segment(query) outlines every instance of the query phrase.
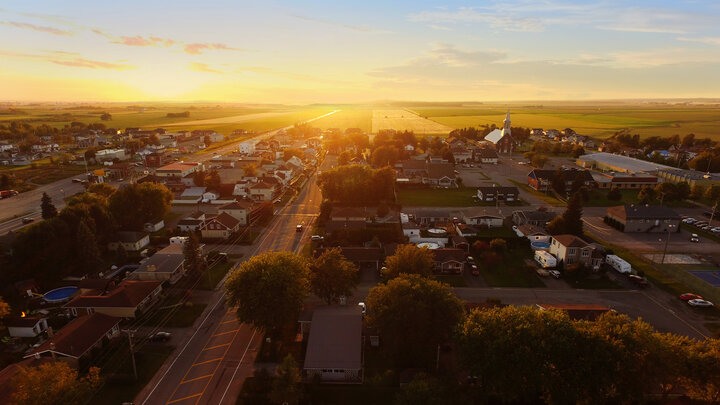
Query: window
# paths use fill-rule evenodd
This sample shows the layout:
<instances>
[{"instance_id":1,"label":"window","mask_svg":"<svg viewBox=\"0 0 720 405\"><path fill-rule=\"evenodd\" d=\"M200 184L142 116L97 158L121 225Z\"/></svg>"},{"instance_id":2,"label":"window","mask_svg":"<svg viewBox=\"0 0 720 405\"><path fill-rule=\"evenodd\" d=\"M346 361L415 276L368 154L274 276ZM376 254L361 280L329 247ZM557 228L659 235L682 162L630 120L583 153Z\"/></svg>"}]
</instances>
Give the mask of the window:
<instances>
[{"instance_id":1,"label":"window","mask_svg":"<svg viewBox=\"0 0 720 405\"><path fill-rule=\"evenodd\" d=\"M590 251L588 250L583 250L582 253L582 257L589 257L590 255Z\"/></svg>"},{"instance_id":2,"label":"window","mask_svg":"<svg viewBox=\"0 0 720 405\"><path fill-rule=\"evenodd\" d=\"M573 255L577 254L576 253L576 252L575 248L572 248L568 249L568 254Z\"/></svg>"}]
</instances>

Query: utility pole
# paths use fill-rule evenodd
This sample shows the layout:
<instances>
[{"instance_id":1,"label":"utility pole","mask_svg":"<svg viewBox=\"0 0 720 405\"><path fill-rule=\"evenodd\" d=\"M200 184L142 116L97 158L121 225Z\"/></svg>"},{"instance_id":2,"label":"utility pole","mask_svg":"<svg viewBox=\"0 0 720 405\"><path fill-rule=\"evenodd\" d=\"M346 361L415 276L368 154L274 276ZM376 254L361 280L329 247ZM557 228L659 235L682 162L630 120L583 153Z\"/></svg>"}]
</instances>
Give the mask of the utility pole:
<instances>
[{"instance_id":1,"label":"utility pole","mask_svg":"<svg viewBox=\"0 0 720 405\"><path fill-rule=\"evenodd\" d=\"M129 341L129 345L134 376L135 380L139 379L138 378L134 351L133 340L134 333L138 332L135 330L126 330L128 329L122 331L127 334Z\"/></svg>"},{"instance_id":2,"label":"utility pole","mask_svg":"<svg viewBox=\"0 0 720 405\"><path fill-rule=\"evenodd\" d=\"M714 218L718 203L720 200L718 200L714 205L711 214L708 224L710 227Z\"/></svg>"},{"instance_id":3,"label":"utility pole","mask_svg":"<svg viewBox=\"0 0 720 405\"><path fill-rule=\"evenodd\" d=\"M669 242L671 229L674 228L674 225L670 224L671 225L668 225L667 233L667 237L665 243L662 257L661 262L661 264L664 264L664 262L668 245Z\"/></svg>"}]
</instances>

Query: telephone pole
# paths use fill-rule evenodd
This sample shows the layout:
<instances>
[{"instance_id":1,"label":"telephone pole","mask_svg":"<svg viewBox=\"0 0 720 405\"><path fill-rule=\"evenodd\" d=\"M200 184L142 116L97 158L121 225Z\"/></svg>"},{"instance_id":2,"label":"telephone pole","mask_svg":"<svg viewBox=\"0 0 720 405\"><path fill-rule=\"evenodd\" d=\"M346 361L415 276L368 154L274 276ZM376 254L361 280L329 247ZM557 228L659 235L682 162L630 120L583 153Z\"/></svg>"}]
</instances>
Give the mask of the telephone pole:
<instances>
[{"instance_id":1,"label":"telephone pole","mask_svg":"<svg viewBox=\"0 0 720 405\"><path fill-rule=\"evenodd\" d=\"M129 345L134 377L136 381L138 378L136 366L135 356L133 343L133 339L134 333L138 332L135 330L126 330L128 329L122 331L127 334L129 341Z\"/></svg>"}]
</instances>

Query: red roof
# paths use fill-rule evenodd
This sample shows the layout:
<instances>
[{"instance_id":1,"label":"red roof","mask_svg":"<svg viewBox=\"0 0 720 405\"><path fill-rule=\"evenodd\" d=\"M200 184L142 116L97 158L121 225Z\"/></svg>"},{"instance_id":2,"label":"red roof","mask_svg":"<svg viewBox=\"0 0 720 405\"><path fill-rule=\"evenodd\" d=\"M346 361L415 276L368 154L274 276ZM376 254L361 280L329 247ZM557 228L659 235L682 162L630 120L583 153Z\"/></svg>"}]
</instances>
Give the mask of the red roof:
<instances>
[{"instance_id":1,"label":"red roof","mask_svg":"<svg viewBox=\"0 0 720 405\"><path fill-rule=\"evenodd\" d=\"M119 284L116 288L103 295L83 295L75 298L65 305L65 307L84 308L130 308L135 307L151 294L161 285L161 281L145 281L125 280Z\"/></svg>"},{"instance_id":2,"label":"red roof","mask_svg":"<svg viewBox=\"0 0 720 405\"><path fill-rule=\"evenodd\" d=\"M235 229L239 224L240 221L228 214L223 212L215 216L208 216L202 229L208 229L208 225L211 223L217 223L231 230Z\"/></svg>"},{"instance_id":3,"label":"red roof","mask_svg":"<svg viewBox=\"0 0 720 405\"><path fill-rule=\"evenodd\" d=\"M566 234L561 235L554 235L552 238L558 241L562 245L566 247L584 247L588 245L584 240L574 235Z\"/></svg>"},{"instance_id":4,"label":"red roof","mask_svg":"<svg viewBox=\"0 0 720 405\"><path fill-rule=\"evenodd\" d=\"M242 200L244 201L236 201L223 205L219 207L219 210L246 210L252 207L253 203L248 201Z\"/></svg>"},{"instance_id":5,"label":"red roof","mask_svg":"<svg viewBox=\"0 0 720 405\"><path fill-rule=\"evenodd\" d=\"M438 249L432 249L431 251L433 255L435 261L440 263L444 263L452 261L463 262L466 260L466 254L465 250L454 248L440 248Z\"/></svg>"},{"instance_id":6,"label":"red roof","mask_svg":"<svg viewBox=\"0 0 720 405\"><path fill-rule=\"evenodd\" d=\"M188 169L193 168L199 165L199 163L186 163L182 162L184 163L172 163L165 166L163 166L157 169L157 171L183 171Z\"/></svg>"},{"instance_id":7,"label":"red roof","mask_svg":"<svg viewBox=\"0 0 720 405\"><path fill-rule=\"evenodd\" d=\"M274 188L274 186L267 183L263 181L262 181L255 184L250 187L252 189L270 189Z\"/></svg>"},{"instance_id":8,"label":"red roof","mask_svg":"<svg viewBox=\"0 0 720 405\"><path fill-rule=\"evenodd\" d=\"M121 318L114 317L99 313L95 313L88 315L79 317L74 320L54 334L54 336L46 341L34 350L26 354L25 357L29 357L46 352L53 352L71 357L79 358L100 340L114 327L120 322Z\"/></svg>"}]
</instances>

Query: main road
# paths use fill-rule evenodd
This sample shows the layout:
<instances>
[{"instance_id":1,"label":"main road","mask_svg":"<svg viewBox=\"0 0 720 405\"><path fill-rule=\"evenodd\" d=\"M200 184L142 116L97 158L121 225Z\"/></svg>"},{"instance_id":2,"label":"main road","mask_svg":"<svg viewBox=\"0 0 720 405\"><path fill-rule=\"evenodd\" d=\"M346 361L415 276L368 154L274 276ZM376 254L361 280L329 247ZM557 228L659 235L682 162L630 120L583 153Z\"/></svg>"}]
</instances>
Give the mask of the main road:
<instances>
[{"instance_id":1,"label":"main road","mask_svg":"<svg viewBox=\"0 0 720 405\"><path fill-rule=\"evenodd\" d=\"M176 351L135 399L135 403L147 405L162 404L194 405L201 404L234 404L244 381L254 370L254 360L261 343L262 336L249 325L239 323L232 308L226 308L224 291L221 284L213 294L208 310L198 322L192 336ZM289 204L278 210L257 243L254 254L272 251L299 251L307 240L313 223L319 212L321 193L316 183L317 175L313 174L308 180L306 185ZM328 156L323 162L320 169L327 170L336 164L335 156ZM296 232L297 225L303 225L303 232Z\"/></svg>"}]
</instances>

